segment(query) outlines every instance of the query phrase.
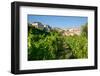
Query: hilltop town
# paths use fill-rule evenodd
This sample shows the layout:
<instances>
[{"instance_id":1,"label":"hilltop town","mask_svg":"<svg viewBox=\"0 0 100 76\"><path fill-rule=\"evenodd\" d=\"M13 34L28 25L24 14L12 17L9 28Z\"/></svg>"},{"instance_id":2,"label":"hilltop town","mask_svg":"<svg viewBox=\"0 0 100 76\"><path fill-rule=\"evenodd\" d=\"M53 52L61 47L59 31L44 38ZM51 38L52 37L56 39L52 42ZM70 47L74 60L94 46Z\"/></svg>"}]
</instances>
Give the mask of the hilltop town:
<instances>
[{"instance_id":1,"label":"hilltop town","mask_svg":"<svg viewBox=\"0 0 100 76\"><path fill-rule=\"evenodd\" d=\"M31 26L39 29L44 29L48 32L49 32L53 29L57 30L59 32L64 36L69 36L80 35L81 31L82 30L78 27L72 28L60 29L62 28L53 28L48 25L44 24L43 24L40 22L35 22L31 23Z\"/></svg>"},{"instance_id":2,"label":"hilltop town","mask_svg":"<svg viewBox=\"0 0 100 76\"><path fill-rule=\"evenodd\" d=\"M40 22L36 22L29 24L33 27L40 29L44 29L49 32L50 32L51 28L49 25L43 24Z\"/></svg>"}]
</instances>

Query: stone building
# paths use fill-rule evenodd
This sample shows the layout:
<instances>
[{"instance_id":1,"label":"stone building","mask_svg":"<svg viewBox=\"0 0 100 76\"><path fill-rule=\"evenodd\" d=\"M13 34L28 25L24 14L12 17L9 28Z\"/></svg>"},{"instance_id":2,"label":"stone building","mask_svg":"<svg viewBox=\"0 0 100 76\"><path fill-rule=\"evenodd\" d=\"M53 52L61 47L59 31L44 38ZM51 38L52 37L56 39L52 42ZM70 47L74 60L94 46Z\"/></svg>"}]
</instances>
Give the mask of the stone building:
<instances>
[{"instance_id":1,"label":"stone building","mask_svg":"<svg viewBox=\"0 0 100 76\"><path fill-rule=\"evenodd\" d=\"M32 25L33 27L43 29L44 27L45 26L41 23L39 22L36 22L32 23Z\"/></svg>"},{"instance_id":2,"label":"stone building","mask_svg":"<svg viewBox=\"0 0 100 76\"><path fill-rule=\"evenodd\" d=\"M69 28L71 29L67 29L62 31L62 35L66 36L70 36L79 35L81 34L81 29L79 28Z\"/></svg>"},{"instance_id":3,"label":"stone building","mask_svg":"<svg viewBox=\"0 0 100 76\"><path fill-rule=\"evenodd\" d=\"M49 32L51 29L52 28L48 25L44 25L44 29Z\"/></svg>"}]
</instances>

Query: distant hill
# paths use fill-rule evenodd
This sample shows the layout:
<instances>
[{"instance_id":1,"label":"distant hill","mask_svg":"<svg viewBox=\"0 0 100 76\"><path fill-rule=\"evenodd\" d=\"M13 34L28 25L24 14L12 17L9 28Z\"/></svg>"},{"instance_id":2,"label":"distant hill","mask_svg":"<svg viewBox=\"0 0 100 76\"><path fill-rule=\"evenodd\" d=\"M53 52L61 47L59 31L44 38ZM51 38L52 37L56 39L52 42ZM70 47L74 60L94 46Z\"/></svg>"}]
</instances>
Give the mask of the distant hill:
<instances>
[{"instance_id":1,"label":"distant hill","mask_svg":"<svg viewBox=\"0 0 100 76\"><path fill-rule=\"evenodd\" d=\"M48 25L44 24L43 24L40 22L32 22L34 23L29 23L29 27L30 26L40 29L44 29L49 32L52 28Z\"/></svg>"},{"instance_id":2,"label":"distant hill","mask_svg":"<svg viewBox=\"0 0 100 76\"><path fill-rule=\"evenodd\" d=\"M38 31L37 32L38 35L41 31L41 33L50 32L51 30L55 30L62 34L62 35L67 36L80 35L81 31L81 28L77 27L69 28L64 28L64 29L56 27L52 28L48 25L45 24L45 25L40 22L33 22L35 23L28 24L28 26L33 28L34 29L36 30L34 32ZM38 34L38 32L39 32L39 33Z\"/></svg>"},{"instance_id":3,"label":"distant hill","mask_svg":"<svg viewBox=\"0 0 100 76\"><path fill-rule=\"evenodd\" d=\"M32 30L30 31L33 31L31 33L35 35L36 33L36 35L40 35L44 34L47 35L48 34L49 36L50 33L43 29L42 30L31 26L28 26L28 31Z\"/></svg>"}]
</instances>

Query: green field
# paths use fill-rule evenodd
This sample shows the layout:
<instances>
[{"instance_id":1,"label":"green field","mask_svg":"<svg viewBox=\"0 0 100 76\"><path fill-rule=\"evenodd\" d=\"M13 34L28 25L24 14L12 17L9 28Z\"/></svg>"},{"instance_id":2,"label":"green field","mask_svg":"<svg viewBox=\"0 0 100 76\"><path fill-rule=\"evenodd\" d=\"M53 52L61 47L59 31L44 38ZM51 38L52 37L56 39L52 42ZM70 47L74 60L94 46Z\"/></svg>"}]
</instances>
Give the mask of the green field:
<instances>
[{"instance_id":1,"label":"green field","mask_svg":"<svg viewBox=\"0 0 100 76\"><path fill-rule=\"evenodd\" d=\"M82 29L81 35L79 36L76 35L72 36L61 36L63 35L56 30L52 30L49 32L45 31L44 29L40 29L33 27L28 26L28 59L29 61L34 60L51 60L66 59L81 59L88 58L88 41L87 24L86 24L81 27Z\"/></svg>"}]
</instances>

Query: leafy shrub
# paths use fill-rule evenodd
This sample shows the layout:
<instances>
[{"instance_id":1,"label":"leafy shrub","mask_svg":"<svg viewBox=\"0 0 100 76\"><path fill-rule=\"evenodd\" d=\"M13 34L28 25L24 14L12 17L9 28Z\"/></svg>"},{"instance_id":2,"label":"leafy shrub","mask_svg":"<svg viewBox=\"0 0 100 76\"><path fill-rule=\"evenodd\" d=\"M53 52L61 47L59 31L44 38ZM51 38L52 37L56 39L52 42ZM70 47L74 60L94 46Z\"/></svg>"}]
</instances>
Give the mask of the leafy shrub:
<instances>
[{"instance_id":1,"label":"leafy shrub","mask_svg":"<svg viewBox=\"0 0 100 76\"><path fill-rule=\"evenodd\" d=\"M80 36L71 36L73 37L70 36L66 38L66 43L69 44L70 49L71 47L72 56L69 58L77 58L75 59L82 58L87 58L88 50L88 45L86 37Z\"/></svg>"}]
</instances>

